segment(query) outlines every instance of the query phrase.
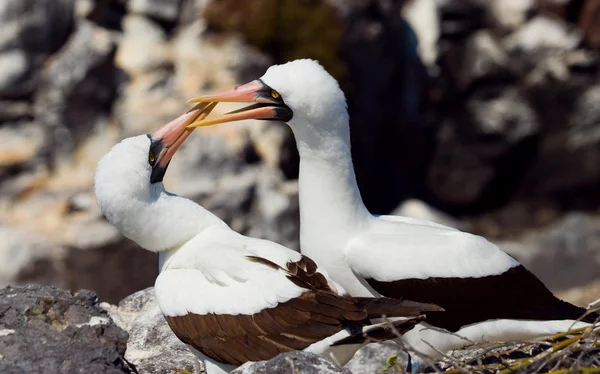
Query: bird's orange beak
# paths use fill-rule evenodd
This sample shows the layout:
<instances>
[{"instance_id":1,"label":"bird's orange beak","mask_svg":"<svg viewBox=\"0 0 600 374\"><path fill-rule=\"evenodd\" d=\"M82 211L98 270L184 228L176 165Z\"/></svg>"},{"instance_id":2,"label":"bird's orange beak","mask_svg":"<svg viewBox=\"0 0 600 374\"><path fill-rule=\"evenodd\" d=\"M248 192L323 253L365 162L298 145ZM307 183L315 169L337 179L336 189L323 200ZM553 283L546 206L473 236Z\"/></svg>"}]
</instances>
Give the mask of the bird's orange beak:
<instances>
[{"instance_id":1,"label":"bird's orange beak","mask_svg":"<svg viewBox=\"0 0 600 374\"><path fill-rule=\"evenodd\" d=\"M254 102L255 104L227 113L221 116L206 120L198 118L186 127L193 128L203 126L209 126L221 123L252 119L265 120L272 120L286 122L292 118L293 114L290 108L286 105L278 92L274 90L258 79L229 91L224 92L211 95L202 96L191 99L187 103L230 102Z\"/></svg>"},{"instance_id":2,"label":"bird's orange beak","mask_svg":"<svg viewBox=\"0 0 600 374\"><path fill-rule=\"evenodd\" d=\"M201 121L207 117L217 104L216 102L211 102L207 103L203 102L198 104L184 114L162 126L150 135L151 141L149 160L153 166L151 178L152 183L161 181L172 158L178 149L193 131L194 127L188 128L187 126L195 120Z\"/></svg>"}]
</instances>

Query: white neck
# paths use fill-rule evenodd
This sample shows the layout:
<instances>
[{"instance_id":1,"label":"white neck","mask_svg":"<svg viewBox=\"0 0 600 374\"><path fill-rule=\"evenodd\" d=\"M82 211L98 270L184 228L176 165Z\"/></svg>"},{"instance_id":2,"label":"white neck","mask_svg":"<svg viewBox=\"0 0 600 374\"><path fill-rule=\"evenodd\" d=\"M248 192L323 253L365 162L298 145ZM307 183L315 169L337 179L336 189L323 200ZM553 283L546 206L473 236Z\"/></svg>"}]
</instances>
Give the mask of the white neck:
<instances>
[{"instance_id":1,"label":"white neck","mask_svg":"<svg viewBox=\"0 0 600 374\"><path fill-rule=\"evenodd\" d=\"M299 191L301 227L301 232L320 232L333 234L342 231L358 229L358 225L366 221L365 217L370 215L363 202L357 185L350 150L350 137L347 117L341 116L334 119L338 121L345 121L337 126L331 124L325 129L321 128L317 130L312 126L294 126L294 131L300 156ZM330 132L323 135L323 131Z\"/></svg>"},{"instance_id":2,"label":"white neck","mask_svg":"<svg viewBox=\"0 0 600 374\"><path fill-rule=\"evenodd\" d=\"M226 225L223 221L199 205L189 199L166 192L160 182L151 186L148 198L144 199L131 198L126 201L116 203L112 208L105 211L107 218L127 237L146 249L152 251L160 252L178 248L205 229L217 225Z\"/></svg>"}]
</instances>

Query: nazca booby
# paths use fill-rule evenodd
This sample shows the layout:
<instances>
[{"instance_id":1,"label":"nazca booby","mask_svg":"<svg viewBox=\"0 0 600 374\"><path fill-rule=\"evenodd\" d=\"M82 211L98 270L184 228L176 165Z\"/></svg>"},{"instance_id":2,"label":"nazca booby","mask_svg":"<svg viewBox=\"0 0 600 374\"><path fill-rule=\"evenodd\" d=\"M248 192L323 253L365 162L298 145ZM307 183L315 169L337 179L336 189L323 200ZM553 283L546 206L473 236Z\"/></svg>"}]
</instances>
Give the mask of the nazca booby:
<instances>
[{"instance_id":1,"label":"nazca booby","mask_svg":"<svg viewBox=\"0 0 600 374\"><path fill-rule=\"evenodd\" d=\"M358 188L351 159L349 119L345 97L336 80L315 60L304 59L270 67L261 78L229 91L195 98L188 102L252 102L256 104L214 118L194 121L189 127L208 126L220 123L250 119L273 120L287 123L293 131L300 156L299 189L301 228L300 232L301 252L311 257L353 296L370 296L405 297L412 300L437 304L445 309L445 313L428 313L426 323L403 335L402 339L417 351L429 356L459 348L471 342L482 342L534 338L569 329L586 311L555 297L542 282L512 257L484 238L428 221L399 216L374 216L365 208ZM591 322L598 316L586 315L585 321Z\"/></svg>"},{"instance_id":2,"label":"nazca booby","mask_svg":"<svg viewBox=\"0 0 600 374\"><path fill-rule=\"evenodd\" d=\"M201 104L189 112L163 126L153 133L124 139L113 147L98 163L95 179L95 191L98 204L106 217L122 234L148 250L160 253L159 267L160 273L155 282L155 290L158 304L170 327L178 338L193 348L194 353L203 361L209 374L225 373L245 362L269 359L284 351L303 350L321 354L343 365L370 339L390 339L408 330L424 319L423 312L443 310L438 306L401 300L366 297L351 297L309 258L298 252L269 241L247 237L233 231L220 219L191 200L165 191L162 181L166 170L175 152L193 130L185 128L195 117L204 118L216 104ZM371 324L369 319L383 316L400 317L389 323Z\"/></svg>"}]
</instances>

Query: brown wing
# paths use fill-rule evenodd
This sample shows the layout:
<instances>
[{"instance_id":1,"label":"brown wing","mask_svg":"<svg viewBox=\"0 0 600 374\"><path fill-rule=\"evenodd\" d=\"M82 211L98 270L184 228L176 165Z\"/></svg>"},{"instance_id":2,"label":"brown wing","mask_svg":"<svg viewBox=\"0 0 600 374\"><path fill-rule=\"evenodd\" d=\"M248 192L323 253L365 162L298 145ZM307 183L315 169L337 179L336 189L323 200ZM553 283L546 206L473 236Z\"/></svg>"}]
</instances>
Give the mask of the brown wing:
<instances>
[{"instance_id":1,"label":"brown wing","mask_svg":"<svg viewBox=\"0 0 600 374\"><path fill-rule=\"evenodd\" d=\"M336 301L333 295L321 295L312 291L307 291L297 298L251 315L188 314L184 316L165 316L166 320L179 339L218 361L238 365L248 361L257 361L269 359L280 353L303 349L314 343L334 334L354 323L363 326L360 322L366 318L366 312L341 297ZM325 304L322 299L328 300Z\"/></svg>"},{"instance_id":2,"label":"brown wing","mask_svg":"<svg viewBox=\"0 0 600 374\"><path fill-rule=\"evenodd\" d=\"M354 303L351 297L337 295L330 287L325 277L317 271L317 266L313 261L303 256L298 262L288 262L285 269L264 258L252 256L247 259L288 273L288 279L306 291L298 297L251 315L188 314L184 316L165 316L166 320L179 339L199 350L209 357L221 362L238 365L248 361L257 361L269 359L280 353L303 349L346 328L359 331L366 321L367 314L363 307Z\"/></svg>"},{"instance_id":3,"label":"brown wing","mask_svg":"<svg viewBox=\"0 0 600 374\"><path fill-rule=\"evenodd\" d=\"M330 286L326 278L319 272L316 264L310 258L303 256L296 262L288 262L285 269L265 258L250 256L249 260L287 273L287 278L296 285L306 290L298 297L251 315L242 315L211 314L201 315L192 313L182 316L165 316L167 322L178 338L202 352L207 356L221 362L238 365L248 361L257 361L269 359L280 353L303 349L344 329L349 329L352 335L348 342L355 343L365 339L363 335L363 326L369 324L368 316L379 317L382 313L390 317L416 315L427 310L440 310L440 307L385 298L378 299L358 298L338 294ZM395 337L394 332L383 326L376 326L369 333L369 337L387 339ZM406 331L414 326L422 318L398 322L397 328L401 331Z\"/></svg>"},{"instance_id":4,"label":"brown wing","mask_svg":"<svg viewBox=\"0 0 600 374\"><path fill-rule=\"evenodd\" d=\"M426 321L435 326L444 328L450 331L457 331L463 326L492 319L512 319L551 320L576 319L582 316L585 310L556 298L537 277L522 266L516 266L501 274L478 278L445 278L407 279L390 282L382 282L371 279L366 280L376 291L388 297L397 298L403 297L420 302L433 303L443 307L445 312L427 313ZM585 320L592 320L596 316L590 316Z\"/></svg>"}]
</instances>

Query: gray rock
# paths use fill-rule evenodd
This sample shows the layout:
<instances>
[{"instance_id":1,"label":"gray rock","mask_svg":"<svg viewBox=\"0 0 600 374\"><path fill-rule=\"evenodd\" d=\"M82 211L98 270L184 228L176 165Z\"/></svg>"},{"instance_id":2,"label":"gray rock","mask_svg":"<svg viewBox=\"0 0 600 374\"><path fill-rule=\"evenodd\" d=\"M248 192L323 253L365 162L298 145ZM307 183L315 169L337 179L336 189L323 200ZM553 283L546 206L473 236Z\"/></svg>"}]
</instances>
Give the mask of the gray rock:
<instances>
[{"instance_id":1,"label":"gray rock","mask_svg":"<svg viewBox=\"0 0 600 374\"><path fill-rule=\"evenodd\" d=\"M497 37L493 35L490 30L479 30L468 37L467 41L464 45L464 51L455 52L457 57L461 61L454 61L450 66L456 79L458 85L461 90L465 90L481 79L504 79L512 77L510 58L503 48Z\"/></svg>"},{"instance_id":2,"label":"gray rock","mask_svg":"<svg viewBox=\"0 0 600 374\"><path fill-rule=\"evenodd\" d=\"M62 274L64 271L60 259L65 249L51 243L45 238L32 232L10 226L0 226L0 287L16 283L30 283L43 282L61 287L66 287L67 285Z\"/></svg>"},{"instance_id":3,"label":"gray rock","mask_svg":"<svg viewBox=\"0 0 600 374\"><path fill-rule=\"evenodd\" d=\"M7 122L15 122L21 120L30 120L33 116L31 103L24 101L18 101L0 100L0 123Z\"/></svg>"},{"instance_id":4,"label":"gray rock","mask_svg":"<svg viewBox=\"0 0 600 374\"><path fill-rule=\"evenodd\" d=\"M0 168L9 166L22 165L28 163L40 163L35 159L40 157L46 144L46 138L42 127L36 122L16 122L6 123L0 127L0 145L2 148L2 153L0 153ZM3 179L0 171L0 181L4 180Z\"/></svg>"},{"instance_id":5,"label":"gray rock","mask_svg":"<svg viewBox=\"0 0 600 374\"><path fill-rule=\"evenodd\" d=\"M117 43L111 33L85 20L80 20L76 26L75 32L56 58L44 69L41 84L36 94L35 107L36 117L49 129L52 150L69 153L77 143L92 134L97 127L103 125L110 115L111 106L116 94L120 76L113 62Z\"/></svg>"},{"instance_id":6,"label":"gray rock","mask_svg":"<svg viewBox=\"0 0 600 374\"><path fill-rule=\"evenodd\" d=\"M511 31L518 28L524 23L525 23L528 17L528 12L532 12L537 4L534 0L493 0L488 2L487 11L488 17L503 30Z\"/></svg>"},{"instance_id":7,"label":"gray rock","mask_svg":"<svg viewBox=\"0 0 600 374\"><path fill-rule=\"evenodd\" d=\"M141 14L162 20L173 22L178 19L181 4L181 0L127 0L127 7L129 12Z\"/></svg>"},{"instance_id":8,"label":"gray rock","mask_svg":"<svg viewBox=\"0 0 600 374\"><path fill-rule=\"evenodd\" d=\"M211 0L181 0L181 6L179 24L180 26L192 23L196 21L203 14L204 8Z\"/></svg>"},{"instance_id":9,"label":"gray rock","mask_svg":"<svg viewBox=\"0 0 600 374\"><path fill-rule=\"evenodd\" d=\"M249 362L232 371L231 374L254 374L267 373L290 374L295 374L299 373L306 374L351 374L350 370L337 366L330 361L319 355L303 352L292 352L281 354L270 360L258 362Z\"/></svg>"},{"instance_id":10,"label":"gray rock","mask_svg":"<svg viewBox=\"0 0 600 374\"><path fill-rule=\"evenodd\" d=\"M401 16L402 1L371 1L334 2L341 10L341 21L345 26L341 43L341 53L347 73L341 87L346 88L350 119L353 161L363 200L373 213L387 213L393 209L417 187L413 182L413 176L422 174L431 151L431 133L425 113L422 109L423 98L427 90L428 72L419 57L417 34Z\"/></svg>"},{"instance_id":11,"label":"gray rock","mask_svg":"<svg viewBox=\"0 0 600 374\"><path fill-rule=\"evenodd\" d=\"M521 188L526 196L542 196L550 198L558 194L571 206L580 207L590 206L595 200L592 196L582 192L596 187L600 176L600 170L592 165L600 160L600 135L596 119L598 115L597 106L591 104L598 96L598 85L590 83L591 77L576 78L572 77L562 82L549 78L528 92L529 100L533 104L544 127L538 142L536 154L531 158L531 168L524 174ZM554 105L558 96L562 105Z\"/></svg>"},{"instance_id":12,"label":"gray rock","mask_svg":"<svg viewBox=\"0 0 600 374\"><path fill-rule=\"evenodd\" d=\"M91 291L81 291L74 294L66 291L46 286L30 285L25 287L7 287L0 290L0 351L2 355L0 362L0 372L8 374L17 373L128 373L132 372L123 358L126 349L127 333L115 325L106 312L99 308L96 296Z\"/></svg>"},{"instance_id":13,"label":"gray rock","mask_svg":"<svg viewBox=\"0 0 600 374\"><path fill-rule=\"evenodd\" d=\"M140 15L134 14L125 16L122 21L124 34L120 42L116 57L116 63L127 72L134 74L148 72L154 69L168 66L168 49L166 43L166 36L163 30L158 23Z\"/></svg>"},{"instance_id":14,"label":"gray rock","mask_svg":"<svg viewBox=\"0 0 600 374\"><path fill-rule=\"evenodd\" d=\"M438 42L440 31L439 17L436 0L410 0L404 2L402 9L402 16L408 23L415 32L418 40L418 45L417 50L421 60L430 68L434 68L438 54Z\"/></svg>"},{"instance_id":15,"label":"gray rock","mask_svg":"<svg viewBox=\"0 0 600 374\"><path fill-rule=\"evenodd\" d=\"M247 232L247 236L258 237L274 241L280 244L296 250L300 249L298 239L300 234L298 188L296 181L283 183L278 175L274 174L272 169L265 167L259 177L258 185L256 189L256 197L249 220L253 224Z\"/></svg>"},{"instance_id":16,"label":"gray rock","mask_svg":"<svg viewBox=\"0 0 600 374\"><path fill-rule=\"evenodd\" d=\"M390 343L372 343L359 350L352 359L344 366L354 374L370 374L379 373L380 371L388 366L386 360L393 355L397 355L397 364L399 368L407 368L407 356L405 352L400 349L397 345ZM398 372L392 369L385 372L390 374Z\"/></svg>"},{"instance_id":17,"label":"gray rock","mask_svg":"<svg viewBox=\"0 0 600 374\"><path fill-rule=\"evenodd\" d=\"M32 72L31 66L31 62L23 50L13 49L0 52L0 97L22 97L33 91L33 81L31 76Z\"/></svg>"},{"instance_id":18,"label":"gray rock","mask_svg":"<svg viewBox=\"0 0 600 374\"><path fill-rule=\"evenodd\" d=\"M458 228L462 230L467 230L467 224L441 211L430 206L426 203L417 199L408 199L403 202L390 213L392 215L396 215L410 217L429 221L451 227Z\"/></svg>"},{"instance_id":19,"label":"gray rock","mask_svg":"<svg viewBox=\"0 0 600 374\"><path fill-rule=\"evenodd\" d=\"M0 153L0 198L12 199L33 186L48 175L48 169L45 163L45 157L47 142L46 134L42 126L38 123L32 122L20 121L7 123L0 127L0 147L2 150ZM18 107L10 106L19 111ZM9 112L5 115L12 115ZM17 115L19 113L11 113ZM0 108L2 104L0 101Z\"/></svg>"},{"instance_id":20,"label":"gray rock","mask_svg":"<svg viewBox=\"0 0 600 374\"><path fill-rule=\"evenodd\" d=\"M572 50L579 44L582 39L582 34L579 30L571 28L566 24L546 16L537 16L529 21L521 28L506 38L504 43L507 49L511 51L515 50L527 52L544 49Z\"/></svg>"},{"instance_id":21,"label":"gray rock","mask_svg":"<svg viewBox=\"0 0 600 374\"><path fill-rule=\"evenodd\" d=\"M600 266L600 221L595 217L579 213L570 213L558 222L546 229L526 235L518 240L498 242L498 245L515 257L554 291L563 291L590 283L600 279L600 274L598 270Z\"/></svg>"},{"instance_id":22,"label":"gray rock","mask_svg":"<svg viewBox=\"0 0 600 374\"><path fill-rule=\"evenodd\" d=\"M186 346L171 331L158 306L153 288L151 287L135 293L122 300L118 306L102 303L101 307L105 309L120 328L128 332L129 336L125 358L134 365L140 373L157 374L173 374L172 368L185 370L193 374L198 374L202 372L201 364Z\"/></svg>"},{"instance_id":23,"label":"gray rock","mask_svg":"<svg viewBox=\"0 0 600 374\"><path fill-rule=\"evenodd\" d=\"M437 146L428 173L428 187L438 199L448 204L460 206L468 206L478 201L489 187L496 174L496 168L483 157L474 150L472 145L463 143L455 123L447 121L442 127L438 135L438 140L441 144Z\"/></svg>"},{"instance_id":24,"label":"gray rock","mask_svg":"<svg viewBox=\"0 0 600 374\"><path fill-rule=\"evenodd\" d=\"M70 33L73 26L74 14L74 0L5 0L0 3L0 23L3 27L0 31L0 97L20 98L30 96L36 87L39 76L39 69L46 58L62 46Z\"/></svg>"},{"instance_id":25,"label":"gray rock","mask_svg":"<svg viewBox=\"0 0 600 374\"><path fill-rule=\"evenodd\" d=\"M441 31L442 37L463 37L473 32L486 26L486 22L489 18L485 16L489 12L488 8L491 2L474 0L439 0L437 1L441 16Z\"/></svg>"},{"instance_id":26,"label":"gray rock","mask_svg":"<svg viewBox=\"0 0 600 374\"><path fill-rule=\"evenodd\" d=\"M106 223L101 224L73 225L73 230L84 229L87 234L85 239L89 241L88 236L92 238L96 235L101 236L92 243L81 242L82 247L69 247L63 259L65 270L69 274L68 283L70 289L92 289L104 300L108 302L115 302L132 293L153 284L158 274L158 254L141 249L136 243L124 238L119 234L113 237L112 227L103 227ZM108 240L111 236L115 240ZM100 239L104 234L104 240Z\"/></svg>"},{"instance_id":27,"label":"gray rock","mask_svg":"<svg viewBox=\"0 0 600 374\"><path fill-rule=\"evenodd\" d=\"M474 128L476 134L487 140L482 148L486 148L486 154L502 154L526 139L535 135L539 132L540 127L536 113L520 92L514 88L498 91L491 89L485 89L474 92L466 104L467 118ZM496 140L493 144L491 140Z\"/></svg>"},{"instance_id":28,"label":"gray rock","mask_svg":"<svg viewBox=\"0 0 600 374\"><path fill-rule=\"evenodd\" d=\"M575 103L572 115L570 119L570 130L567 136L567 146L572 149L582 148L592 144L595 148L600 141L600 126L597 125L600 123L600 109L597 104L600 100L600 85L594 85L587 89L580 95Z\"/></svg>"},{"instance_id":29,"label":"gray rock","mask_svg":"<svg viewBox=\"0 0 600 374\"><path fill-rule=\"evenodd\" d=\"M74 15L74 0L4 0L0 5L0 21L3 26L0 32L0 50L5 50L11 48L18 48L23 49L32 54L48 55L54 52L63 45L73 27Z\"/></svg>"}]
</instances>

